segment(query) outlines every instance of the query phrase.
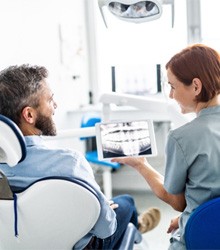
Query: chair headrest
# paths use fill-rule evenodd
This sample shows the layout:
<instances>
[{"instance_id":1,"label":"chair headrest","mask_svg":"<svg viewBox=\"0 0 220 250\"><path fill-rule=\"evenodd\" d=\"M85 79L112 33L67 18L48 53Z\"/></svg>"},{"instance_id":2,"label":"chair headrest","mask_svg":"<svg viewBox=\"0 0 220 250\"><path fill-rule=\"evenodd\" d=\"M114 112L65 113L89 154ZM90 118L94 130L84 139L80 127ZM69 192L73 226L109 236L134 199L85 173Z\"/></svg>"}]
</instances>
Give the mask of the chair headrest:
<instances>
[{"instance_id":1,"label":"chair headrest","mask_svg":"<svg viewBox=\"0 0 220 250\"><path fill-rule=\"evenodd\" d=\"M20 162L24 160L26 156L26 144L23 135L18 127L13 121L6 117L2 115L0 115L0 162L2 163L6 163L11 167L15 166L18 162Z\"/></svg>"}]
</instances>

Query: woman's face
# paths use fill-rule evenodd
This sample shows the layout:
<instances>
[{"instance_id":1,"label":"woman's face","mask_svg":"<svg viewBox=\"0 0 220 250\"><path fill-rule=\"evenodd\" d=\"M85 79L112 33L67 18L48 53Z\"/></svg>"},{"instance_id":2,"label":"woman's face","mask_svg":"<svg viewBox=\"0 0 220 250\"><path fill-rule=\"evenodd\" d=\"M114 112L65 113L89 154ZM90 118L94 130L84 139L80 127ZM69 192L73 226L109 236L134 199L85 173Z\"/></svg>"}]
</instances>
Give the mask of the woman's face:
<instances>
[{"instance_id":1,"label":"woman's face","mask_svg":"<svg viewBox=\"0 0 220 250\"><path fill-rule=\"evenodd\" d=\"M181 109L181 112L184 114L194 112L196 112L197 103L196 100L196 93L194 84L192 84L189 86L184 85L184 84L177 79L170 69L168 69L167 72L168 83L170 86L170 90L169 97L172 99L176 100Z\"/></svg>"}]
</instances>

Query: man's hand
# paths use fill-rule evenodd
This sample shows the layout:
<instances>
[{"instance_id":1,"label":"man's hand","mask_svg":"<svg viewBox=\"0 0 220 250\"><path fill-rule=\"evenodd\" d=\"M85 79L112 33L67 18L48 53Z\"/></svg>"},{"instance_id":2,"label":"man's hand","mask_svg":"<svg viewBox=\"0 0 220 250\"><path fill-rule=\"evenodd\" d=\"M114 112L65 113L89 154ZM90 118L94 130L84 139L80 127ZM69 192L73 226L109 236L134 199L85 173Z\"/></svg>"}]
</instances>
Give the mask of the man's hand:
<instances>
[{"instance_id":1,"label":"man's hand","mask_svg":"<svg viewBox=\"0 0 220 250\"><path fill-rule=\"evenodd\" d=\"M115 203L113 202L115 201L110 200L109 203L110 206L113 210L119 207L119 205Z\"/></svg>"}]
</instances>

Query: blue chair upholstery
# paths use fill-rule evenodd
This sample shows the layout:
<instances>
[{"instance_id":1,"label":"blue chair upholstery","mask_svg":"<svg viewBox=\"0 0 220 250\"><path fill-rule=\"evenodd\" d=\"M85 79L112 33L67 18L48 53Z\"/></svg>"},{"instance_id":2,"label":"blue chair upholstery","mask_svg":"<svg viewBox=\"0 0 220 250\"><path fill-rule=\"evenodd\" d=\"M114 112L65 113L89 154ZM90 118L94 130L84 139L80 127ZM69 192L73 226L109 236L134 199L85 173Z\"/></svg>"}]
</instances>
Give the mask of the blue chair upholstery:
<instances>
[{"instance_id":1,"label":"blue chair upholstery","mask_svg":"<svg viewBox=\"0 0 220 250\"><path fill-rule=\"evenodd\" d=\"M93 163L99 165L107 167L109 167L115 170L116 169L120 168L120 164L116 162L107 161L106 159L106 161L102 161L98 160L98 157L97 150L92 151L86 152L85 156L88 161Z\"/></svg>"},{"instance_id":2,"label":"blue chair upholstery","mask_svg":"<svg viewBox=\"0 0 220 250\"><path fill-rule=\"evenodd\" d=\"M189 250L199 249L200 250L205 249L203 250L214 249L220 249L220 197L219 197L206 202L201 205L193 212L188 221L185 230L185 236L186 248Z\"/></svg>"}]
</instances>

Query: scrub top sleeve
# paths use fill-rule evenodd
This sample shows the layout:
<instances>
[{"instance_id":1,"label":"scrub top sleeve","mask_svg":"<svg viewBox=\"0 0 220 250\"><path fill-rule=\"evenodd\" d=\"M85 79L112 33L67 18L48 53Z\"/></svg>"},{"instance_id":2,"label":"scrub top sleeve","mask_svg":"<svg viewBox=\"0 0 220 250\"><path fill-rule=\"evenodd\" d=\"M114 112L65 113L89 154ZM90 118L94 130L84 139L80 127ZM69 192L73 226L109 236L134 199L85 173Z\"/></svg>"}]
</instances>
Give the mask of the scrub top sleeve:
<instances>
[{"instance_id":1,"label":"scrub top sleeve","mask_svg":"<svg viewBox=\"0 0 220 250\"><path fill-rule=\"evenodd\" d=\"M172 194L179 194L185 191L186 182L188 165L185 158L184 153L181 146L175 138L174 138L171 133L168 138L167 144L166 147L166 156L167 154L165 173L164 186L167 191L168 192Z\"/></svg>"}]
</instances>

